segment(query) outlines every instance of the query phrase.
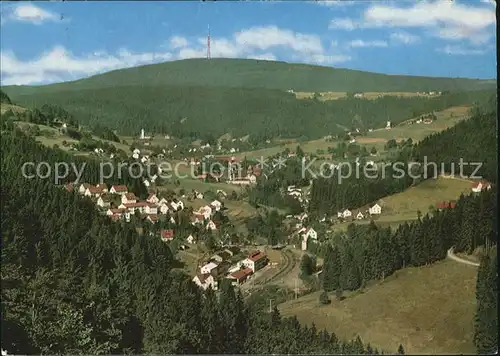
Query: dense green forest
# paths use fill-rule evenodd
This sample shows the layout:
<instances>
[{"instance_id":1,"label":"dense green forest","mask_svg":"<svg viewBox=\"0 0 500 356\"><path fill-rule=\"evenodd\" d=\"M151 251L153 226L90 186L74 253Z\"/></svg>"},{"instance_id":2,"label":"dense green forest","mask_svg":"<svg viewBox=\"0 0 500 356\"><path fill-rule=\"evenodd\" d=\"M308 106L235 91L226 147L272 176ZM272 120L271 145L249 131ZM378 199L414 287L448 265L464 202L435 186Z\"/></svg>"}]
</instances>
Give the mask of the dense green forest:
<instances>
[{"instance_id":1,"label":"dense green forest","mask_svg":"<svg viewBox=\"0 0 500 356\"><path fill-rule=\"evenodd\" d=\"M260 354L283 353L287 354L312 353L343 354L380 353L358 339L350 342L342 342L333 334L310 327L302 327L295 318L281 318L276 308L270 313L265 313L243 302L242 295L224 282L217 295L210 291L203 293L186 274L173 270L174 259L168 246L158 238L147 234L140 236L130 224L112 223L110 219L100 214L89 200L55 186L51 180L36 178L28 180L22 177L20 168L25 160L70 161L58 151L44 148L15 130L10 133L3 130L1 151L2 289L2 349L14 354L102 354L143 353L166 354L207 353ZM90 182L94 172L90 169L88 178Z\"/></svg>"},{"instance_id":2,"label":"dense green forest","mask_svg":"<svg viewBox=\"0 0 500 356\"><path fill-rule=\"evenodd\" d=\"M41 87L27 86L9 86L4 89L11 95L38 93L43 92L76 90L135 85L143 87L149 86L172 85L178 86L231 87L261 88L315 92L320 91L355 92L403 92L434 91L484 90L496 88L496 81L458 78L416 77L410 76L381 74L338 68L270 61L242 59L188 59L117 70L88 78L70 82L49 85Z\"/></svg>"},{"instance_id":3,"label":"dense green forest","mask_svg":"<svg viewBox=\"0 0 500 356\"><path fill-rule=\"evenodd\" d=\"M425 158L428 162L433 162L438 163L438 170L441 170L441 164L444 165L445 172L458 175L460 172L460 159L469 164L463 166L463 174L470 177L473 173L476 177L482 176L485 179L493 182L497 182L498 162L498 117L495 111L488 112L479 112L471 119L463 121L452 127L446 130L427 137L418 144L415 150L415 156L417 161L423 163ZM434 171L433 167L429 164L428 174L433 175ZM472 163L482 164L476 172L477 165Z\"/></svg>"},{"instance_id":4,"label":"dense green forest","mask_svg":"<svg viewBox=\"0 0 500 356\"><path fill-rule=\"evenodd\" d=\"M2 90L0 90L0 103L8 104L12 104L12 103L8 95Z\"/></svg>"},{"instance_id":5,"label":"dense green forest","mask_svg":"<svg viewBox=\"0 0 500 356\"><path fill-rule=\"evenodd\" d=\"M474 172L477 177L481 177L492 182L497 182L497 160L498 156L497 135L497 117L494 111L484 112L478 110L471 118L437 134L431 135L409 149L404 150L398 159L391 166L384 169L385 175L379 172L376 179L370 178L373 173L364 174L361 168L359 177L353 173L350 177L338 180L339 172L334 172L330 178L321 178L314 180L311 192L310 211L317 214L333 214L342 209L349 209L358 208L376 201L382 197L400 192L423 179L434 177L436 173L431 164L424 168L424 163L433 162L437 164L438 173L452 174L454 166L454 174L459 175L459 161L462 157L464 162L477 162L482 164L477 171L475 165L464 166L463 174L469 176ZM410 161L421 163L420 167L415 166L411 171L414 176L420 173L421 179L413 179L407 174ZM400 170L406 172L401 175Z\"/></svg>"},{"instance_id":6,"label":"dense green forest","mask_svg":"<svg viewBox=\"0 0 500 356\"><path fill-rule=\"evenodd\" d=\"M343 133L343 127L358 127L365 130L385 126L387 120L396 124L419 115L448 108L453 106L479 104L485 102L492 93L487 91L450 93L431 98L421 97L404 98L387 96L374 100L347 98L322 102L314 99L297 100L293 94L277 90L238 88L218 88L179 86L135 86L127 86L90 90L38 93L10 97L20 105L30 108L40 107L46 104L55 104L65 108L69 112L83 125L90 127L100 124L116 130L122 135L135 135L143 128L148 132L155 134L168 134L177 137L189 137L196 139L208 134L218 137L227 133L240 137L248 135L261 136L263 140L276 137L289 138L318 138L326 135Z\"/></svg>"},{"instance_id":7,"label":"dense green forest","mask_svg":"<svg viewBox=\"0 0 500 356\"><path fill-rule=\"evenodd\" d=\"M495 246L482 257L481 263L478 271L476 291L477 308L476 311L475 324L474 343L479 354L493 354L498 353L498 269L497 250Z\"/></svg>"}]
</instances>

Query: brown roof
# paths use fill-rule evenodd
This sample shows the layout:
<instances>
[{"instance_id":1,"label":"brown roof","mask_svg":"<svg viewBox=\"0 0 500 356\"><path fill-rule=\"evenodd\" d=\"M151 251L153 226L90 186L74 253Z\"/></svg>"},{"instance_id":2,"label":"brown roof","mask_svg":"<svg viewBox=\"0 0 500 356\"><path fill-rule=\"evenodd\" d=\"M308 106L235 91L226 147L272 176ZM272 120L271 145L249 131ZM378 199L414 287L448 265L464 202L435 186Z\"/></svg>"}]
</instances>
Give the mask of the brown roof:
<instances>
[{"instance_id":1,"label":"brown roof","mask_svg":"<svg viewBox=\"0 0 500 356\"><path fill-rule=\"evenodd\" d=\"M209 276L211 276L210 272L205 274L197 274L197 276L200 282L203 283L204 283Z\"/></svg>"},{"instance_id":2,"label":"brown roof","mask_svg":"<svg viewBox=\"0 0 500 356\"><path fill-rule=\"evenodd\" d=\"M128 191L128 189L126 185L113 185L112 188L117 192L123 192Z\"/></svg>"},{"instance_id":3,"label":"brown roof","mask_svg":"<svg viewBox=\"0 0 500 356\"><path fill-rule=\"evenodd\" d=\"M144 202L138 202L134 203L129 203L123 204L124 206L128 208L131 207L144 207L148 205L148 203Z\"/></svg>"},{"instance_id":4,"label":"brown roof","mask_svg":"<svg viewBox=\"0 0 500 356\"><path fill-rule=\"evenodd\" d=\"M128 200L137 200L137 198L134 193L126 193L125 196Z\"/></svg>"},{"instance_id":5,"label":"brown roof","mask_svg":"<svg viewBox=\"0 0 500 356\"><path fill-rule=\"evenodd\" d=\"M252 274L252 270L249 268L244 268L246 269L242 269L235 272L230 275L232 277L239 280L240 279L244 278Z\"/></svg>"},{"instance_id":6,"label":"brown roof","mask_svg":"<svg viewBox=\"0 0 500 356\"><path fill-rule=\"evenodd\" d=\"M248 256L248 260L249 259L254 262L258 261L266 257L266 254L260 251L256 251Z\"/></svg>"}]
</instances>

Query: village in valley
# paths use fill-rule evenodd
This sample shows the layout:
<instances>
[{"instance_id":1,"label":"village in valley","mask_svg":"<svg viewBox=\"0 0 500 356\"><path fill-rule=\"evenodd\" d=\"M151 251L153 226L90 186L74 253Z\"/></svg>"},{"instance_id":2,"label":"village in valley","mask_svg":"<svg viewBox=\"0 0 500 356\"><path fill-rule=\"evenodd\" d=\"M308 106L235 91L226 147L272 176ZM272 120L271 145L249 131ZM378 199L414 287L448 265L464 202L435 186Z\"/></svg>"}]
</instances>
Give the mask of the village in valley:
<instances>
[{"instance_id":1,"label":"village in valley","mask_svg":"<svg viewBox=\"0 0 500 356\"><path fill-rule=\"evenodd\" d=\"M142 179L149 194L142 200L124 185L116 185L81 183L69 183L64 185L65 189L92 200L101 213L114 221L134 224L138 233L144 233L144 223L156 228L148 228L149 234L157 237L166 243L177 242L176 247L179 251L197 250L202 252L187 270L195 272L192 280L203 290L210 288L217 290L221 279L229 279L234 286L244 285L248 280L259 280L262 285L273 276L281 274L289 262L283 255L283 249L293 251L298 263L304 254L318 250L318 246L327 241L325 234L332 234L336 226L344 226L348 224L373 222L384 216L384 205L383 200L358 208L345 207L332 216L323 215L311 220L308 214L312 180L303 186L289 185L281 194L297 202L301 213L284 215L282 229L287 232L286 238L279 243L272 246L260 239L260 244L253 237L252 242L247 238L239 243L233 243L230 234L234 234L234 229L228 229L232 224L231 209L225 205L240 200L261 180L267 180L274 172L278 172L291 162L305 164L313 155L301 152L286 150L272 158L263 159L260 163L250 162L240 156L216 155L208 143L200 148L190 148L187 155L180 159L194 176L179 180L177 190L165 190L162 185L169 184L161 176L161 169L157 165L176 149L176 145L151 152L152 136L146 136L141 129L141 134L132 146L130 159L146 166L155 166L156 174ZM472 182L471 192L479 193L484 190L491 189L491 184L486 181ZM434 202L434 210L455 209L456 200ZM188 190L181 187L188 180L196 183L197 189ZM216 153L237 153L236 149L224 150L220 146L215 149ZM180 221L187 218L191 227L178 229ZM214 238L213 246L207 247L207 235ZM218 171L206 170L207 164L215 165ZM373 166L376 162L364 159L363 164ZM326 165L331 169L340 168L334 162ZM359 166L361 161L357 157L352 162ZM267 251L273 251L274 258L270 259ZM387 122L385 130L391 130L391 123ZM102 152L96 151L95 155L102 158ZM321 266L317 266L317 273L321 273ZM349 144L355 144L356 140L352 138ZM247 286L247 293L251 292Z\"/></svg>"}]
</instances>

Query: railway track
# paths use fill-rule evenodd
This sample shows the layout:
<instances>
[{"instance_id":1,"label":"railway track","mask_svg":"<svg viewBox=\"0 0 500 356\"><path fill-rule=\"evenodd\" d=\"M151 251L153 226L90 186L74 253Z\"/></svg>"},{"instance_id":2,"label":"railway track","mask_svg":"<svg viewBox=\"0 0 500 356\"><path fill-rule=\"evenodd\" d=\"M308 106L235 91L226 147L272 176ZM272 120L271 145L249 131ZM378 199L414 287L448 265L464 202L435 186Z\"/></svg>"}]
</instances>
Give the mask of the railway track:
<instances>
[{"instance_id":1,"label":"railway track","mask_svg":"<svg viewBox=\"0 0 500 356\"><path fill-rule=\"evenodd\" d=\"M276 274L266 279L260 280L253 283L251 290L254 291L259 289L265 285L272 282L276 281L277 279L286 275L292 271L296 264L295 258L292 252L288 250L282 250L282 255L284 259L284 267L279 270Z\"/></svg>"}]
</instances>

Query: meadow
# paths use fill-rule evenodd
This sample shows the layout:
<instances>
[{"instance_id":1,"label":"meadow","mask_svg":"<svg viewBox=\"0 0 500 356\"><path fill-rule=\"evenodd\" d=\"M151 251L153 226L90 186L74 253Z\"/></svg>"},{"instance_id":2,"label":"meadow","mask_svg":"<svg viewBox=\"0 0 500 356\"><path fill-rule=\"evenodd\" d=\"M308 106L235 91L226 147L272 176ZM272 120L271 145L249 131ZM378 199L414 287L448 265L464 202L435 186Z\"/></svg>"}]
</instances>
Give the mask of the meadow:
<instances>
[{"instance_id":1,"label":"meadow","mask_svg":"<svg viewBox=\"0 0 500 356\"><path fill-rule=\"evenodd\" d=\"M436 179L428 179L417 185L409 188L402 192L382 198L377 202L382 208L382 215L373 218L377 225L395 227L404 222L417 219L417 212L420 211L424 215L434 208L437 202L444 201L457 200L462 193L467 194L471 193L471 188L472 182L467 180L445 178L440 176ZM333 231L346 230L348 225L352 222L345 222L333 225ZM355 220L354 223L359 224L366 224L370 222L369 218L362 220Z\"/></svg>"},{"instance_id":2,"label":"meadow","mask_svg":"<svg viewBox=\"0 0 500 356\"><path fill-rule=\"evenodd\" d=\"M388 350L395 350L401 342L407 354L445 354L476 353L472 342L475 301L476 268L449 260L445 260L435 264L418 268L407 268L399 271L384 280L370 285L362 292L345 293L346 299L338 301L332 292L330 305L320 305L318 292L278 305L281 314L287 316L296 315L301 323L315 324L318 329L325 328L336 333L339 338L350 339L358 335L364 340L368 340L373 346Z\"/></svg>"}]
</instances>

